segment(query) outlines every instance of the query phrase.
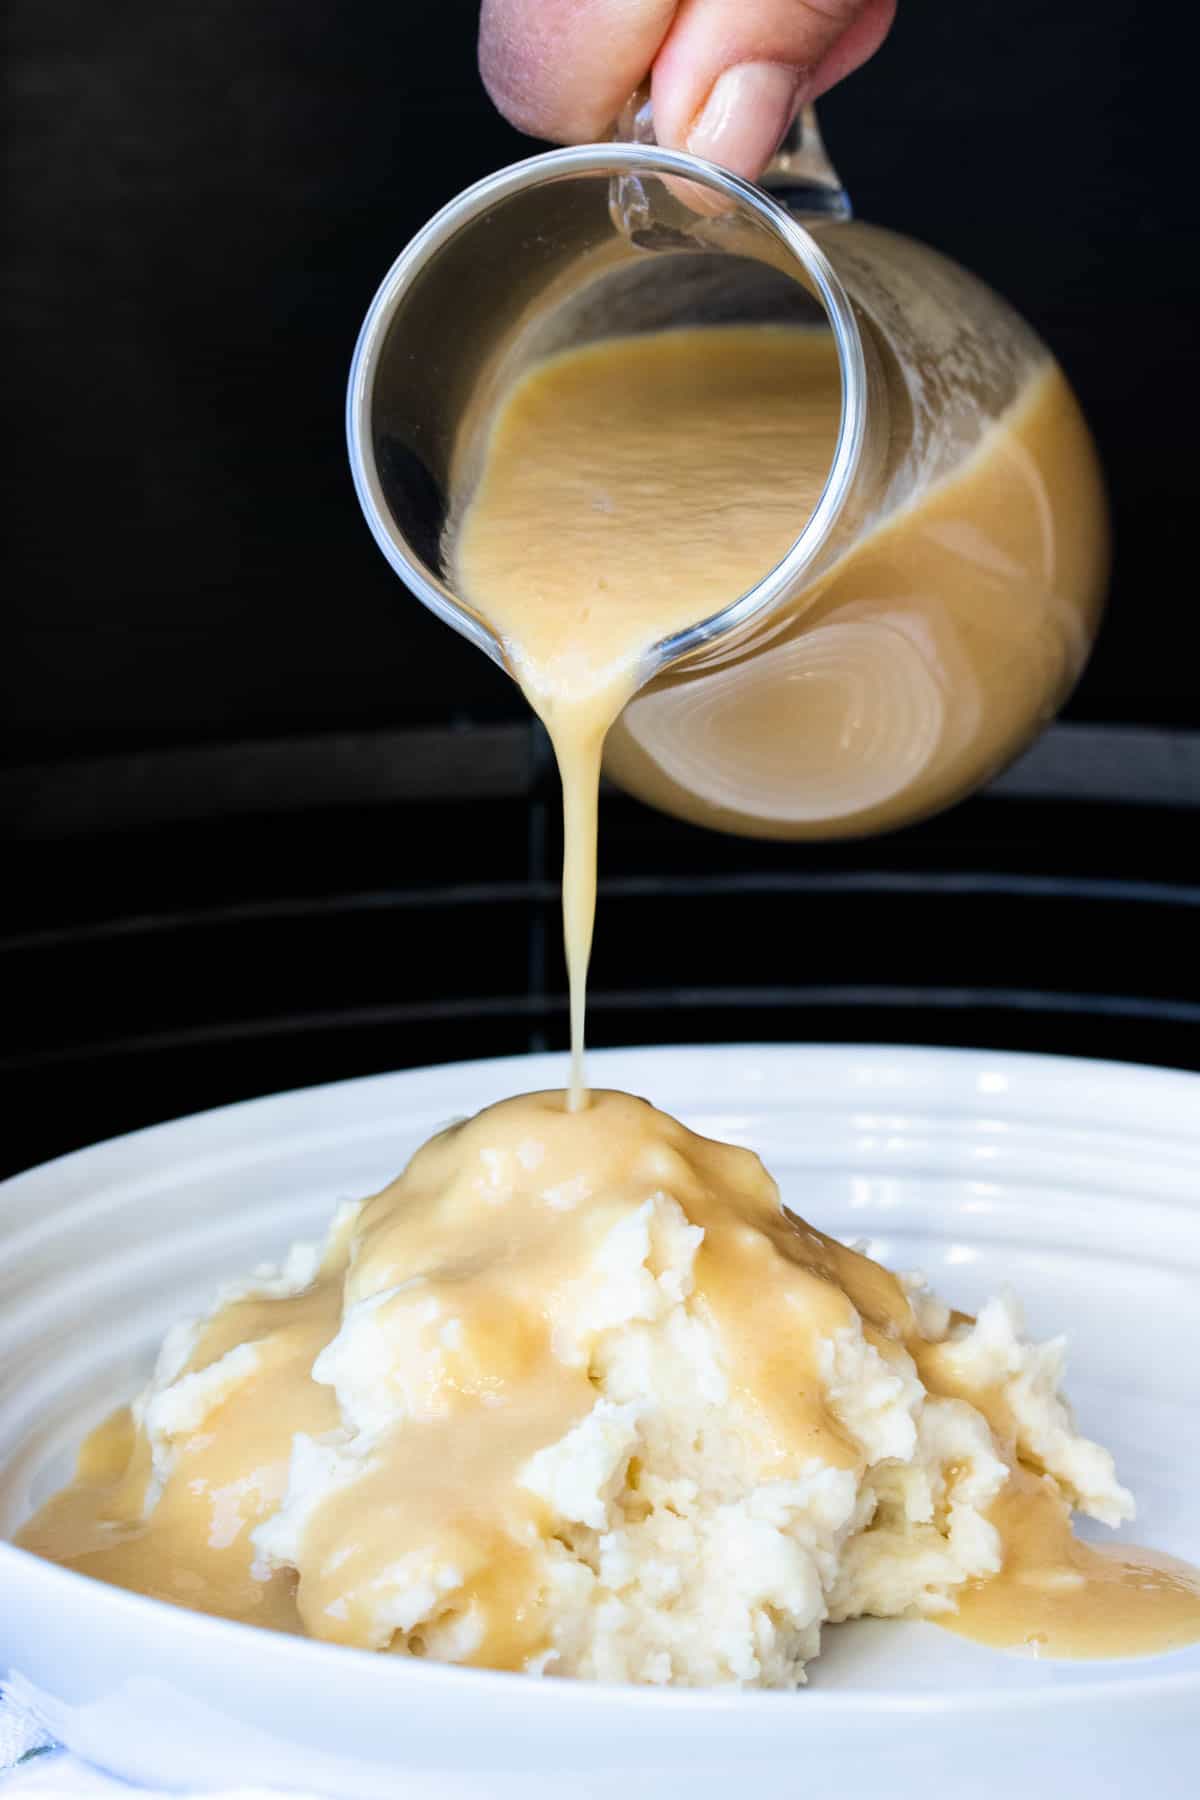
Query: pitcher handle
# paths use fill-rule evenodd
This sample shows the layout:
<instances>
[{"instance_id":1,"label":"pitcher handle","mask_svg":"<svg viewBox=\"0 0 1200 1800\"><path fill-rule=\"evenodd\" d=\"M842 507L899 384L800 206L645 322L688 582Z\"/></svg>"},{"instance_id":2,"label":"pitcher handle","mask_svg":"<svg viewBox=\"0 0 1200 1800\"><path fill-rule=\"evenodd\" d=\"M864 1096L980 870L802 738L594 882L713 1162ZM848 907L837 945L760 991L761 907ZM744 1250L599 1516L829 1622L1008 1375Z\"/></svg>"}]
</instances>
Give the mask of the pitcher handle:
<instances>
[{"instance_id":1,"label":"pitcher handle","mask_svg":"<svg viewBox=\"0 0 1200 1800\"><path fill-rule=\"evenodd\" d=\"M852 216L851 201L826 149L813 103L801 107L759 183L793 215L845 220ZM611 135L617 143L656 144L649 81L645 82L631 95L615 121ZM619 210L626 218L641 189L635 178L625 178L627 183Z\"/></svg>"},{"instance_id":2,"label":"pitcher handle","mask_svg":"<svg viewBox=\"0 0 1200 1800\"><path fill-rule=\"evenodd\" d=\"M775 155L761 178L760 185L794 215L846 220L852 216L851 202L825 148L814 105L810 103L801 107Z\"/></svg>"}]
</instances>

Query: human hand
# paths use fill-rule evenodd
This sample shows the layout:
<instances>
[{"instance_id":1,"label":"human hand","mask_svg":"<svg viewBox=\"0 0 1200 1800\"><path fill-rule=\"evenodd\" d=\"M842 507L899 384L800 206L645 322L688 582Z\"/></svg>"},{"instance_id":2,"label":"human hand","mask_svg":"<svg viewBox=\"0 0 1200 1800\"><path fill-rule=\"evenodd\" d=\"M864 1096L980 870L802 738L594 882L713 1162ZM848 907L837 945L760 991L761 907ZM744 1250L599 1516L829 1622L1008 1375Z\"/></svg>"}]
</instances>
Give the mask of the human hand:
<instances>
[{"instance_id":1,"label":"human hand","mask_svg":"<svg viewBox=\"0 0 1200 1800\"><path fill-rule=\"evenodd\" d=\"M496 106L515 126L534 135L563 142L603 138L619 110L650 72L656 138L661 144L693 152L754 181L766 167L800 106L814 99L867 60L884 40L895 16L896 0L482 0L479 49L482 78Z\"/></svg>"}]
</instances>

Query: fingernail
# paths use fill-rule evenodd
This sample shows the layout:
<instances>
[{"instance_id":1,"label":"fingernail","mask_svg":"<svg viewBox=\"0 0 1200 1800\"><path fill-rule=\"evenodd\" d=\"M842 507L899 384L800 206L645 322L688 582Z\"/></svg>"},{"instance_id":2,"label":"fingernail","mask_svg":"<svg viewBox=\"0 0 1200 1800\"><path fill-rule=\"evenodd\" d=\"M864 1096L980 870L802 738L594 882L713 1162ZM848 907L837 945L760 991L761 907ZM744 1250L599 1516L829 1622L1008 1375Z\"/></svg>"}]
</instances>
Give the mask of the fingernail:
<instances>
[{"instance_id":1,"label":"fingernail","mask_svg":"<svg viewBox=\"0 0 1200 1800\"><path fill-rule=\"evenodd\" d=\"M773 155L790 124L800 90L799 72L789 66L773 63L745 63L729 69L718 78L687 139L687 150L749 179L756 179Z\"/></svg>"}]
</instances>

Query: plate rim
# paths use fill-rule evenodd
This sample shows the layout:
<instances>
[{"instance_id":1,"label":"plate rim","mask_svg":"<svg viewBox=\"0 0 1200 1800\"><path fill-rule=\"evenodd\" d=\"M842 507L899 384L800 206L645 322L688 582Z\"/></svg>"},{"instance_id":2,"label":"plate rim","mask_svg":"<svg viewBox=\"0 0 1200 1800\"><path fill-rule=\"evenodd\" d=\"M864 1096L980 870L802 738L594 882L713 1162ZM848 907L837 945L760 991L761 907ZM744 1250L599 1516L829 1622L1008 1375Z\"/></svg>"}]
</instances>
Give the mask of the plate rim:
<instances>
[{"instance_id":1,"label":"plate rim","mask_svg":"<svg viewBox=\"0 0 1200 1800\"><path fill-rule=\"evenodd\" d=\"M846 1061L856 1057L881 1061L892 1058L913 1069L948 1061L958 1066L987 1063L1020 1077L1075 1075L1157 1091L1174 1088L1200 1096L1200 1072L1176 1066L1041 1052L983 1049L951 1045L913 1045L874 1041L747 1040L699 1044L693 1042L601 1047L587 1050L589 1070L617 1059L700 1058L717 1054L740 1058ZM459 1072L463 1077L536 1065L568 1067L568 1052L553 1050L407 1066L275 1090L146 1124L66 1151L0 1179L0 1204L17 1185L24 1186L135 1145L146 1145L185 1126L229 1124L258 1112L333 1093L366 1092L372 1088ZM1200 1142L1200 1107L1191 1134ZM515 1087L514 1092L537 1091Z\"/></svg>"},{"instance_id":2,"label":"plate rim","mask_svg":"<svg viewBox=\"0 0 1200 1800\"><path fill-rule=\"evenodd\" d=\"M175 1606L51 1564L5 1540L0 1540L0 1590L10 1569L23 1587L58 1590L64 1612L114 1609L151 1643L165 1631L181 1656L196 1648L215 1660L223 1650L272 1664L272 1681L347 1676L395 1704L397 1678L406 1684L405 1697L415 1702L445 1692L508 1708L519 1699L536 1707L538 1693L560 1687L507 1672L382 1657L376 1652L301 1638ZM856 1061L928 1074L950 1067L962 1075L985 1068L1023 1082L1083 1080L1200 1101L1200 1073L1171 1066L1032 1052L928 1044L769 1042L616 1046L588 1051L593 1076L619 1061L652 1064L665 1058L695 1061L720 1055L740 1061L814 1063L830 1069ZM1059 1673L1070 1666L1068 1659L1048 1661L1056 1676L1041 1688L893 1689L823 1690L817 1682L802 1691L806 1716L834 1723L858 1716L915 1721L951 1714L958 1718L1059 1708L1144 1706L1200 1694L1200 1670L1171 1670L1168 1652L1161 1671L1131 1679L1128 1670L1160 1659L1105 1658L1113 1678L1075 1681ZM152 1166L164 1141L190 1125L203 1132L234 1128L323 1095L378 1093L393 1085L420 1087L439 1078L498 1081L523 1069L566 1071L566 1053L549 1051L421 1065L284 1089L165 1120L77 1148L0 1180L0 1227L5 1201L14 1193L115 1160L129 1152ZM682 1720L693 1712L768 1715L781 1706L779 1693L733 1687L661 1688L644 1685L571 1681L572 1704L598 1714L618 1705ZM1181 1140L1200 1142L1200 1109L1178 1122ZM1003 1095L992 1092L989 1103L1002 1107Z\"/></svg>"}]
</instances>

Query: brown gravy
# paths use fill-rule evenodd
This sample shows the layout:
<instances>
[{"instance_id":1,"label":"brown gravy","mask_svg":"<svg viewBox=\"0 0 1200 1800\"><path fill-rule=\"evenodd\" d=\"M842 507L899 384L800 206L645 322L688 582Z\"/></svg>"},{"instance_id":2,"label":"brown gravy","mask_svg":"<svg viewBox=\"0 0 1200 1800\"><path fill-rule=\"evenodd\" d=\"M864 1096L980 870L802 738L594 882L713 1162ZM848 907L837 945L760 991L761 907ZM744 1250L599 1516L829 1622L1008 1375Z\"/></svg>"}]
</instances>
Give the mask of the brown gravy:
<instances>
[{"instance_id":1,"label":"brown gravy","mask_svg":"<svg viewBox=\"0 0 1200 1800\"><path fill-rule=\"evenodd\" d=\"M517 1098L433 1139L356 1220L352 1263L345 1236L303 1293L234 1302L207 1324L187 1366L200 1373L240 1343L257 1345L255 1366L184 1436L152 1510L149 1442L125 1411L87 1440L75 1484L51 1500L19 1535L24 1546L85 1572L193 1608L338 1641L419 1649L371 1639L364 1597L403 1543L433 1541L468 1574L467 1595L485 1627L467 1661L519 1668L545 1637L523 1559L551 1523L514 1475L534 1450L559 1440L593 1401L587 1378L552 1355L546 1311L618 1210L665 1188L706 1233L697 1258L697 1290L718 1321L739 1392L754 1407L785 1471L802 1455L853 1468L860 1452L820 1399L819 1345L856 1313L884 1359L912 1354L931 1393L955 1393L920 1337L906 1293L892 1275L782 1211L774 1183L750 1153L704 1140L629 1096L586 1092L583 1062L584 991L595 904L597 793L604 745L619 779L669 809L733 830L875 829L952 791L964 743L984 733L1000 761L1012 742L1012 693L1029 679L1068 680L1074 644L1099 597L1099 487L1073 494L1074 528L1053 491L1056 440L1083 431L1065 382L1048 364L958 477L852 550L817 591L798 599L768 683L715 694L709 724L710 783L671 764L670 708L688 685L668 677L632 703L642 656L654 642L741 593L786 552L824 483L841 406L836 361L827 338L763 326L611 341L552 359L517 385L492 428L482 475L453 544L461 584L506 642L528 698L549 727L562 771L566 825L563 913L572 993L571 1093ZM1005 1548L1003 1572L965 1592L949 1630L1047 1655L1140 1655L1200 1639L1200 1586L1195 1571L1151 1552L1097 1550L1076 1541L1058 1488L1013 1458L1013 1477L993 1515ZM336 1332L345 1288L349 1301L396 1289L387 1328L413 1338L406 1380L433 1384L365 1479L322 1505L304 1580L262 1569L249 1535L280 1501L294 1434L322 1435L339 1422L332 1389L311 1379L312 1362ZM908 724L891 757L897 783L871 798L837 751L888 722L882 699L909 680ZM839 690L788 657L826 624L852 636L863 705L849 725ZM404 1282L454 1309L453 1379L437 1387L429 1341L408 1316ZM827 761L824 798L809 816L785 811L797 768ZM959 545L959 586L930 590L931 546ZM760 752L771 741L783 746L774 800ZM347 1540L346 1508L354 1511L350 1566L320 1549Z\"/></svg>"},{"instance_id":2,"label":"brown gravy","mask_svg":"<svg viewBox=\"0 0 1200 1800\"><path fill-rule=\"evenodd\" d=\"M663 1189L706 1234L696 1259L696 1290L717 1319L737 1392L753 1412L782 1475L812 1456L838 1467L860 1467L860 1452L826 1406L817 1372L821 1344L859 1315L880 1354L894 1358L914 1339L915 1323L906 1293L890 1272L781 1210L776 1184L752 1152L700 1137L646 1103L621 1093L593 1092L581 1113L569 1113L562 1094L533 1094L506 1101L428 1141L397 1180L366 1203L308 1288L296 1295L252 1297L229 1304L206 1324L186 1363L186 1373L206 1371L239 1344L257 1347L257 1367L228 1388L178 1444L177 1457L152 1508L145 1507L152 1476L148 1438L123 1408L85 1442L75 1482L49 1501L19 1534L23 1546L84 1573L195 1609L344 1643L388 1648L371 1635L372 1584L406 1544L420 1544L469 1574L461 1605L475 1604L486 1629L464 1662L515 1669L540 1648L545 1631L527 1577L530 1557L555 1524L517 1475L536 1450L557 1443L596 1401L586 1368L567 1365L551 1348L556 1299L588 1275L597 1241ZM378 1322L396 1347L410 1412L352 1487L330 1494L307 1531L303 1580L263 1569L249 1535L282 1499L294 1434L322 1435L340 1423L333 1389L312 1379L313 1362L338 1331L343 1305L385 1296ZM453 1349L440 1348L441 1326L453 1323Z\"/></svg>"},{"instance_id":3,"label":"brown gravy","mask_svg":"<svg viewBox=\"0 0 1200 1800\"><path fill-rule=\"evenodd\" d=\"M252 1295L229 1303L203 1326L181 1374L209 1371L238 1346L253 1345L256 1364L179 1431L173 1467L155 1477L148 1435L123 1408L85 1441L75 1482L51 1499L18 1535L24 1547L92 1576L200 1611L342 1643L420 1653L425 1647L372 1622L375 1586L404 1544L417 1544L467 1573L457 1603L483 1621L477 1642L457 1661L517 1669L546 1646L547 1628L535 1559L556 1520L518 1480L523 1465L586 1416L596 1398L585 1368L566 1364L552 1347L556 1306L587 1273L596 1245L617 1220L666 1190L704 1235L694 1264L697 1302L715 1318L737 1401L758 1421L764 1470L786 1480L810 1459L862 1472L862 1450L822 1397L821 1347L856 1318L885 1361L913 1359L929 1394L970 1401L986 1415L1013 1473L990 1515L1004 1546L1002 1572L963 1590L957 1612L938 1621L963 1636L1048 1656L1129 1656L1168 1650L1200 1639L1200 1575L1171 1558L1124 1547L1100 1550L1075 1539L1061 1489L1017 1458L1001 1396L963 1387L939 1342L924 1339L906 1292L891 1273L784 1210L772 1178L750 1151L708 1140L631 1096L598 1091L574 1114L561 1094L521 1095L440 1134L336 1236L313 1282L298 1293ZM302 1578L265 1566L250 1537L283 1497L294 1435L322 1436L341 1422L332 1387L313 1379L313 1363L339 1330L344 1306L375 1298L409 1408L356 1481L324 1498L305 1535Z\"/></svg>"},{"instance_id":4,"label":"brown gravy","mask_svg":"<svg viewBox=\"0 0 1200 1800\"><path fill-rule=\"evenodd\" d=\"M987 1581L969 1584L959 1597L957 1611L938 1620L946 1629L978 1642L1049 1658L1117 1658L1150 1655L1178 1649L1200 1640L1200 1570L1161 1552L1124 1545L1092 1545L1075 1537L1066 1505L1052 1480L1018 1466L991 1514L1006 1548L1001 1574Z\"/></svg>"}]
</instances>

